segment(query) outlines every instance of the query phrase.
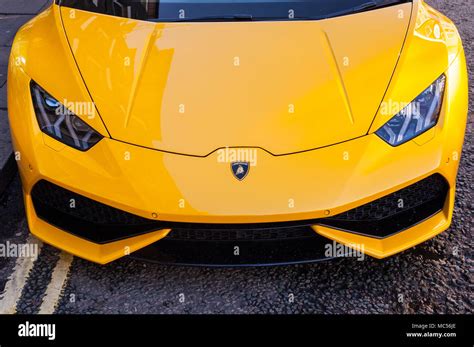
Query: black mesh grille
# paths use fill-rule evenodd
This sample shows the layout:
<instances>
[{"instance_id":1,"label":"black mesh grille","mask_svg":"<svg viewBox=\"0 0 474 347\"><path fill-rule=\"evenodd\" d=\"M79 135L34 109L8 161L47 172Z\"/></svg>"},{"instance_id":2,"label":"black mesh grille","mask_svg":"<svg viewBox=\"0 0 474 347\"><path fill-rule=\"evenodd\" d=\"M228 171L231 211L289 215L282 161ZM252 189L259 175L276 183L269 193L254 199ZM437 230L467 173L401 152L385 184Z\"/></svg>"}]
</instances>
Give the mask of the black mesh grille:
<instances>
[{"instance_id":1,"label":"black mesh grille","mask_svg":"<svg viewBox=\"0 0 474 347\"><path fill-rule=\"evenodd\" d=\"M449 187L445 179L439 175L433 175L408 187L367 204L330 218L287 222L240 224L220 224L180 223L159 221L143 218L100 203L46 181L39 181L34 187L31 194L36 212L39 218L67 232L96 243L106 243L161 229L172 229L166 239L177 241L256 241L302 239L313 237L315 232L307 226L319 224L351 232L364 234L370 237L382 238L404 230L428 218L443 208Z\"/></svg>"},{"instance_id":2,"label":"black mesh grille","mask_svg":"<svg viewBox=\"0 0 474 347\"><path fill-rule=\"evenodd\" d=\"M33 197L40 198L42 202L69 215L93 222L98 224L135 225L149 224L148 220L137 216L114 208L97 202L93 200L62 188L49 182L43 180L36 184L32 193Z\"/></svg>"},{"instance_id":3,"label":"black mesh grille","mask_svg":"<svg viewBox=\"0 0 474 347\"><path fill-rule=\"evenodd\" d=\"M314 237L315 233L310 227L297 227L277 228L279 227L271 229L237 229L233 230L225 229L174 229L168 234L167 239L174 240L178 240L207 241L258 241L281 240L297 239Z\"/></svg>"},{"instance_id":4,"label":"black mesh grille","mask_svg":"<svg viewBox=\"0 0 474 347\"><path fill-rule=\"evenodd\" d=\"M358 207L333 217L321 220L320 224L338 228L353 232L363 233L369 236L380 237L386 237L390 235L404 230L418 223L431 216L442 209L444 205L449 187L445 179L439 175L433 175L405 188L367 204Z\"/></svg>"},{"instance_id":5,"label":"black mesh grille","mask_svg":"<svg viewBox=\"0 0 474 347\"><path fill-rule=\"evenodd\" d=\"M96 243L106 243L156 230L161 229L160 225L155 221L146 219L100 203L83 196L60 187L47 181L42 180L35 185L31 193L34 206L38 217L59 228L78 236Z\"/></svg>"}]
</instances>

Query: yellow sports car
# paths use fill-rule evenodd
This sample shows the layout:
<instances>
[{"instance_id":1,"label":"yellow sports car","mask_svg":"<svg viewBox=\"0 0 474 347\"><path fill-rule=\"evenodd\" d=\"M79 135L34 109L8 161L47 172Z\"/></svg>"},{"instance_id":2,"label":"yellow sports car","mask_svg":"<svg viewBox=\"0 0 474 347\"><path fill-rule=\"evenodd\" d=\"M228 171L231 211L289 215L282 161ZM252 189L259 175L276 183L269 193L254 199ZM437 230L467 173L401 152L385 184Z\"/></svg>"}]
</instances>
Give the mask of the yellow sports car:
<instances>
[{"instance_id":1,"label":"yellow sports car","mask_svg":"<svg viewBox=\"0 0 474 347\"><path fill-rule=\"evenodd\" d=\"M453 22L420 0L59 0L20 29L13 44L8 72L8 106L12 137L22 183L28 223L31 232L43 241L80 257L103 264L128 255L159 262L216 265L274 264L320 260L337 255L327 245L344 247L383 259L429 239L449 228L453 214L456 178L466 125L468 98L466 63L461 40Z\"/></svg>"}]
</instances>

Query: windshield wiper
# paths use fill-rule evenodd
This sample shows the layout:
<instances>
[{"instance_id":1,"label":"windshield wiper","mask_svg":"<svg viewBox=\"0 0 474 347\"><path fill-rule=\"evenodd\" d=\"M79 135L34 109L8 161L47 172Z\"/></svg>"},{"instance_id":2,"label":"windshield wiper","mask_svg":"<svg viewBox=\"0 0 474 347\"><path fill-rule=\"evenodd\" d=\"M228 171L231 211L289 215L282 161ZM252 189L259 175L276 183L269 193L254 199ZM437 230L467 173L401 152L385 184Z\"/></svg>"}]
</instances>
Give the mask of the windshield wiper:
<instances>
[{"instance_id":1,"label":"windshield wiper","mask_svg":"<svg viewBox=\"0 0 474 347\"><path fill-rule=\"evenodd\" d=\"M234 15L209 16L196 17L184 18L169 18L171 19L161 18L153 21L160 22L188 22L211 21L253 21L254 17L249 14L236 14Z\"/></svg>"},{"instance_id":2,"label":"windshield wiper","mask_svg":"<svg viewBox=\"0 0 474 347\"><path fill-rule=\"evenodd\" d=\"M351 14L354 14L362 12L369 10L375 9L381 7L385 7L374 0L370 0L354 7L344 10L326 15L325 14L324 18L329 18ZM406 2L405 1L407 0L399 0L398 3ZM397 3L397 2L394 1L394 3Z\"/></svg>"},{"instance_id":3,"label":"windshield wiper","mask_svg":"<svg viewBox=\"0 0 474 347\"><path fill-rule=\"evenodd\" d=\"M352 12L355 13L362 11L371 9L376 8L379 6L377 2L375 1L368 1L352 8Z\"/></svg>"}]
</instances>

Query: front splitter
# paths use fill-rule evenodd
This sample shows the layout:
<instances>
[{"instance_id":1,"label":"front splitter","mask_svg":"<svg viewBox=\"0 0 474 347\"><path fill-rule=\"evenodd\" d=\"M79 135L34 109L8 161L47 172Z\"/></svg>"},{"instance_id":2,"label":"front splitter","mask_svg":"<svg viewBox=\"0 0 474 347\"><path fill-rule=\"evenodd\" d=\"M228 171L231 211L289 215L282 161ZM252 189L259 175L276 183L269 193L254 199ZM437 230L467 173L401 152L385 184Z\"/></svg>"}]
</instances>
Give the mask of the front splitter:
<instances>
[{"instance_id":1,"label":"front splitter","mask_svg":"<svg viewBox=\"0 0 474 347\"><path fill-rule=\"evenodd\" d=\"M332 251L334 245L332 241L313 232L311 236L282 240L234 241L177 240L165 238L133 253L129 256L138 260L162 264L215 267L238 267L261 266L271 266L308 263L324 261L347 255L343 253L328 252L329 247Z\"/></svg>"}]
</instances>

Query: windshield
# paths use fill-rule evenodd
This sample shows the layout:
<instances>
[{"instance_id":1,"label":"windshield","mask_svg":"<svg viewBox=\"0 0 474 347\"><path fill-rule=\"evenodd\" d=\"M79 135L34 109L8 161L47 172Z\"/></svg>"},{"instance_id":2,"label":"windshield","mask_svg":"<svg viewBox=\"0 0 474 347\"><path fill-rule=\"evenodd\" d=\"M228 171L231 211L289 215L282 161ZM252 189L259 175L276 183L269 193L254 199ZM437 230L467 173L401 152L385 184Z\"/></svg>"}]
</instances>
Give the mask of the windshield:
<instances>
[{"instance_id":1,"label":"windshield","mask_svg":"<svg viewBox=\"0 0 474 347\"><path fill-rule=\"evenodd\" d=\"M298 20L321 19L370 10L411 1L409 0L57 0L62 6L121 17L159 22L180 21L230 21L253 20Z\"/></svg>"}]
</instances>

